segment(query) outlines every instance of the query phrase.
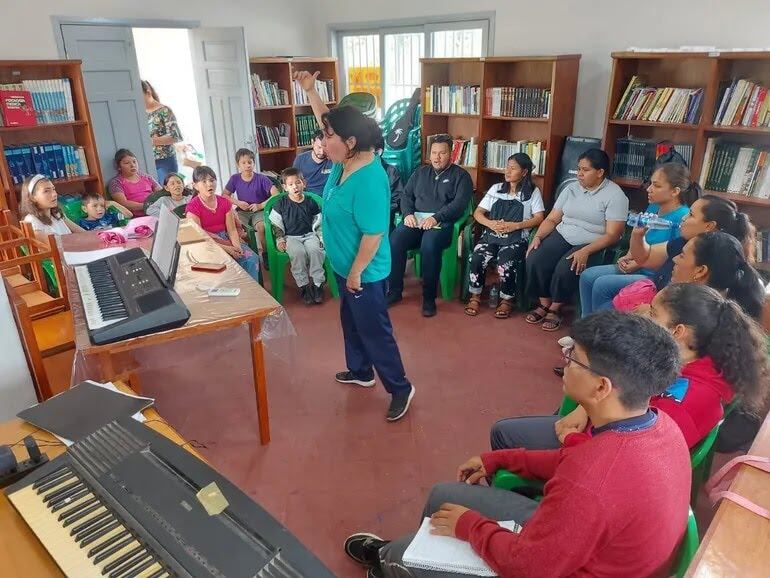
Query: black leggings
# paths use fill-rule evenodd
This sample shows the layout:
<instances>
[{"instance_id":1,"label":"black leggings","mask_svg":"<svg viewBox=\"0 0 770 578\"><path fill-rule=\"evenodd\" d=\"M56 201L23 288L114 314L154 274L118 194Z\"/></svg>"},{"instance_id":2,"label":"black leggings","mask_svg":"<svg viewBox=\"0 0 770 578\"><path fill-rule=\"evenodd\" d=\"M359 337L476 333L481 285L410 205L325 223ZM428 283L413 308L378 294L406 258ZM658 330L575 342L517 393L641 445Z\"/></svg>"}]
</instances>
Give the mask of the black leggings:
<instances>
[{"instance_id":1,"label":"black leggings","mask_svg":"<svg viewBox=\"0 0 770 578\"><path fill-rule=\"evenodd\" d=\"M542 298L548 298L557 303L565 303L570 301L577 292L579 287L579 276L571 269L572 261L567 259L567 257L587 245L572 246L554 229L541 243L539 247L531 252L527 258L526 263L528 286L528 293L533 299Z\"/></svg>"}]
</instances>

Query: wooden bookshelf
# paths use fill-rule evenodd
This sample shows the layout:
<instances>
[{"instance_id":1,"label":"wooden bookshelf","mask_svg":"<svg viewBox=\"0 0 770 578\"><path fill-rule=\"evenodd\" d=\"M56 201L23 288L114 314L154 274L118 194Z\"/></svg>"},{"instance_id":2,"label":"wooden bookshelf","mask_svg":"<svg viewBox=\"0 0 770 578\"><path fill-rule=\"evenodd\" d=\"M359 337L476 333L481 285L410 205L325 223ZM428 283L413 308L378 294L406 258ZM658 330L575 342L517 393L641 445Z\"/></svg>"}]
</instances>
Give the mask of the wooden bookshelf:
<instances>
[{"instance_id":1,"label":"wooden bookshelf","mask_svg":"<svg viewBox=\"0 0 770 578\"><path fill-rule=\"evenodd\" d=\"M257 125L277 126L281 123L287 123L290 128L289 147L258 149L260 170L268 170L280 173L283 169L292 165L296 154L310 148L310 146L298 146L296 114L312 114L310 104L299 104L295 102L292 79L294 72L304 70L311 72L320 71L319 79L333 79L335 93L339 92L339 79L336 58L293 57L289 58L273 57L250 58L250 73L259 75L261 79L277 82L280 89L287 90L290 104L256 108L254 112ZM333 99L325 104L335 106L340 94L335 94Z\"/></svg>"},{"instance_id":2,"label":"wooden bookshelf","mask_svg":"<svg viewBox=\"0 0 770 578\"><path fill-rule=\"evenodd\" d=\"M611 55L613 60L602 147L614 158L617 139L630 136L643 139L668 140L674 143L688 143L693 145L691 173L694 179L700 180L708 138L718 137L724 141L750 144L756 146L770 146L770 128L734 126L714 126L713 121L720 104L720 84L736 78L748 78L770 86L770 52L698 53L650 53L616 52ZM616 120L612 117L633 75L639 76L648 87L703 88L704 94L698 122L694 124L685 124ZM770 226L770 200L729 193L706 191L731 199L750 215L753 221L760 227ZM646 195L639 188L642 183L629 179L614 179L626 190L634 207L646 204Z\"/></svg>"},{"instance_id":3,"label":"wooden bookshelf","mask_svg":"<svg viewBox=\"0 0 770 578\"><path fill-rule=\"evenodd\" d=\"M475 138L478 146L477 167L464 167L471 175L477 195L482 195L489 187L503 179L503 170L484 167L485 142L498 139L543 141L546 153L545 174L533 175L533 181L541 190L546 204L550 205L554 188L556 170L564 139L572 133L580 55L558 55L554 56L540 56L439 59L422 59L422 94L431 85L480 85L481 110L479 115L435 113L423 113L421 131L423 142L423 162L428 162L427 136L445 132L456 138ZM492 115L486 106L486 88L508 87L551 89L551 104L548 118L527 118Z\"/></svg>"},{"instance_id":4,"label":"wooden bookshelf","mask_svg":"<svg viewBox=\"0 0 770 578\"><path fill-rule=\"evenodd\" d=\"M30 143L53 142L83 146L90 175L66 179L58 179L54 180L59 195L78 194L86 191L104 194L104 184L95 140L91 124L90 114L83 80L80 60L51 60L47 61L0 61L0 84L17 83L23 80L36 80L62 78L69 78L76 120L68 122L51 124L42 124L26 127L0 127L0 185L6 192L0 203L18 214L19 195L21 186L13 183L10 170L4 153L5 147Z\"/></svg>"}]
</instances>

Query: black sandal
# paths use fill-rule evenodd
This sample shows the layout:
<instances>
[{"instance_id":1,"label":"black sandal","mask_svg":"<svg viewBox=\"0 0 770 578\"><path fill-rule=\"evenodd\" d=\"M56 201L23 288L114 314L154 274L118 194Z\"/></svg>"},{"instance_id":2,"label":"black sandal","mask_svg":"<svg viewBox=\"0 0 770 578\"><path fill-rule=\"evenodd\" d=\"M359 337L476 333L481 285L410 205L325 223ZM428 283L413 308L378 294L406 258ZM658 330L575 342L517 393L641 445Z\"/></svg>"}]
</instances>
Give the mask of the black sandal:
<instances>
[{"instance_id":1,"label":"black sandal","mask_svg":"<svg viewBox=\"0 0 770 578\"><path fill-rule=\"evenodd\" d=\"M541 326L544 331L553 332L559 330L563 321L563 317L560 313L549 310Z\"/></svg>"},{"instance_id":2,"label":"black sandal","mask_svg":"<svg viewBox=\"0 0 770 578\"><path fill-rule=\"evenodd\" d=\"M542 323L550 311L549 308L541 304L527 314L525 318L525 321L530 324L537 324ZM538 310L542 310L543 313L539 313Z\"/></svg>"}]
</instances>

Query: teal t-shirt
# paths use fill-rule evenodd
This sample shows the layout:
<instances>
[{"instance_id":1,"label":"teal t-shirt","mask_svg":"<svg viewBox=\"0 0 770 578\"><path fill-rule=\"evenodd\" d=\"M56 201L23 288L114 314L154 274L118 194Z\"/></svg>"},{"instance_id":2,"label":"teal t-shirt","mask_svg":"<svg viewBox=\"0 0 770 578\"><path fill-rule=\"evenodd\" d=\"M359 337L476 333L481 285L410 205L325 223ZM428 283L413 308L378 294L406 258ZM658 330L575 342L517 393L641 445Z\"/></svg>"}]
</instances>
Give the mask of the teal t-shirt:
<instances>
[{"instance_id":1,"label":"teal t-shirt","mask_svg":"<svg viewBox=\"0 0 770 578\"><path fill-rule=\"evenodd\" d=\"M660 208L657 204L652 203L647 207L646 212L658 214L662 218L674 223L672 227L668 229L649 229L645 235L645 239L649 245L653 245L670 241L680 237L680 223L689 214L689 207L682 205L676 209L668 213L664 214L659 213ZM640 269L638 273L652 277L656 273L654 270L646 269Z\"/></svg>"},{"instance_id":2,"label":"teal t-shirt","mask_svg":"<svg viewBox=\"0 0 770 578\"><path fill-rule=\"evenodd\" d=\"M380 162L376 155L372 162L360 168L347 177L343 183L339 184L343 168L341 163L334 164L323 191L324 203L322 213L323 237L326 253L336 274L346 278L358 252L362 236L381 234L382 240L375 255L361 275L361 282L368 283L383 280L390 274L391 263L390 248L387 236L390 211L390 193L388 177Z\"/></svg>"}]
</instances>

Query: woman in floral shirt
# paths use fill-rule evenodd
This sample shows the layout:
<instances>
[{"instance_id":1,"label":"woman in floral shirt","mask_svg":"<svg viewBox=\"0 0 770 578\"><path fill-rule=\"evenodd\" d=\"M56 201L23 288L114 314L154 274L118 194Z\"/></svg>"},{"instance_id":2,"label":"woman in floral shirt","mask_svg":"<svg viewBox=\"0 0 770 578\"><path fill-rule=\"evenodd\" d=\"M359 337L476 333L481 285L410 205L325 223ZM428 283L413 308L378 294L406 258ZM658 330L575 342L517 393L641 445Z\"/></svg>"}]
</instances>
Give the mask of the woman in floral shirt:
<instances>
[{"instance_id":1,"label":"woman in floral shirt","mask_svg":"<svg viewBox=\"0 0 770 578\"><path fill-rule=\"evenodd\" d=\"M146 81L142 81L142 88L144 96L150 134L152 141L158 181L163 182L167 173L178 173L178 165L174 143L181 141L182 137L178 127L176 118L172 110L167 106L160 103L158 96L151 84Z\"/></svg>"}]
</instances>

